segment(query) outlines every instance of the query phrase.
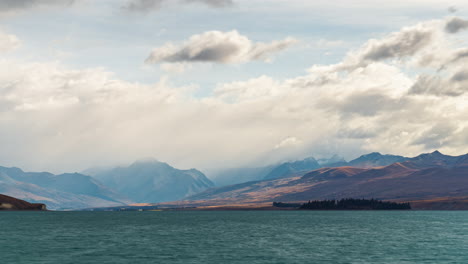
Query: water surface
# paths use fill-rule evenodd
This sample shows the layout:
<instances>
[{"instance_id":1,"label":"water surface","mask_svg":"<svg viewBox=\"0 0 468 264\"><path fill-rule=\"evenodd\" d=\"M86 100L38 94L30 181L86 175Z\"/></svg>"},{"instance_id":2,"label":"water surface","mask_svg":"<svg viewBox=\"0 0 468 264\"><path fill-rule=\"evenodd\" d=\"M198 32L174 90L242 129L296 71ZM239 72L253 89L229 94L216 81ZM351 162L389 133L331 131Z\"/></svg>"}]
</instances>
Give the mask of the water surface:
<instances>
[{"instance_id":1,"label":"water surface","mask_svg":"<svg viewBox=\"0 0 468 264\"><path fill-rule=\"evenodd\" d=\"M0 263L199 263L464 263L468 263L468 212L464 211L229 211L221 212L182 211L178 212L0 212Z\"/></svg>"}]
</instances>

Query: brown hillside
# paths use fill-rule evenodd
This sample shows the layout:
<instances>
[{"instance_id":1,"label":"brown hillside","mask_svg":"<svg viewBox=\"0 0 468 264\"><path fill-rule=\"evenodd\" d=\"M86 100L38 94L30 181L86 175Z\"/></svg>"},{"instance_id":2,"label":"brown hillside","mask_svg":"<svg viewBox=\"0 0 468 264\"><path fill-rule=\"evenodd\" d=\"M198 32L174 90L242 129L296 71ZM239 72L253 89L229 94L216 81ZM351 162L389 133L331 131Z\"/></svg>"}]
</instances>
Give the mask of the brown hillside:
<instances>
[{"instance_id":1,"label":"brown hillside","mask_svg":"<svg viewBox=\"0 0 468 264\"><path fill-rule=\"evenodd\" d=\"M3 210L11 211L26 210L46 210L46 206L43 204L34 204L18 199L8 196L0 194L0 211Z\"/></svg>"}]
</instances>

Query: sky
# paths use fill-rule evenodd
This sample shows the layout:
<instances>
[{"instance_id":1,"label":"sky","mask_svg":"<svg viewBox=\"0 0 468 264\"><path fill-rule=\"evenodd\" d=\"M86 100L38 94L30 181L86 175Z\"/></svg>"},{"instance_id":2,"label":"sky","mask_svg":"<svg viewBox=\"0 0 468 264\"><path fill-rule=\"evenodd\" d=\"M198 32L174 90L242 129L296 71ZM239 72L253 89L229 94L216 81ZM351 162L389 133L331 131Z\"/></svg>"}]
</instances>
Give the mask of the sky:
<instances>
[{"instance_id":1,"label":"sky","mask_svg":"<svg viewBox=\"0 0 468 264\"><path fill-rule=\"evenodd\" d=\"M296 0L0 0L0 165L21 167L26 170L61 172L81 171L93 167L127 164L139 159L152 157L177 167L206 169L264 165L311 156L322 158L338 154L349 160L365 153L374 152L412 156L437 150L454 156L468 153L468 1L412 0L380 1L370 0L302 1Z\"/></svg>"}]
</instances>

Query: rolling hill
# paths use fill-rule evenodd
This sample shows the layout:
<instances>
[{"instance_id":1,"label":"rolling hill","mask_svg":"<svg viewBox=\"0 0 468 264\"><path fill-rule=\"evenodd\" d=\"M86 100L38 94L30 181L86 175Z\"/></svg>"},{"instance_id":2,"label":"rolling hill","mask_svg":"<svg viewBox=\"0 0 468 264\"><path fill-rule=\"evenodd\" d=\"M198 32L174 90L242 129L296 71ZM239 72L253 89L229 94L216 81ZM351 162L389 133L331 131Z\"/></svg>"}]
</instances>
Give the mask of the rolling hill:
<instances>
[{"instance_id":1,"label":"rolling hill","mask_svg":"<svg viewBox=\"0 0 468 264\"><path fill-rule=\"evenodd\" d=\"M411 201L422 208L431 201L444 199L447 203L464 200L468 197L468 155L456 156L448 156L436 151L432 153L423 154L413 158L405 158L403 162L398 162L385 166L369 168L346 167L324 168L311 171L301 176L294 176L286 178L257 181L211 189L187 198L184 203L195 205L214 205L259 203L276 201L282 202L316 200L325 199L356 198L374 198L386 200L405 201Z\"/></svg>"}]
</instances>

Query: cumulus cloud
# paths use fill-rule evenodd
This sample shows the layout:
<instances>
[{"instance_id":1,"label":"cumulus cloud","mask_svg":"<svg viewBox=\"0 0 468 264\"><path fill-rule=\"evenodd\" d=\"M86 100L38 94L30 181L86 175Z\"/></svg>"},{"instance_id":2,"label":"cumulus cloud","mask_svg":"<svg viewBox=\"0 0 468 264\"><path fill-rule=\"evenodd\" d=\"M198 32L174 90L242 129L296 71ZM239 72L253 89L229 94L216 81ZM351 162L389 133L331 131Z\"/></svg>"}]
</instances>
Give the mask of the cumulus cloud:
<instances>
[{"instance_id":1,"label":"cumulus cloud","mask_svg":"<svg viewBox=\"0 0 468 264\"><path fill-rule=\"evenodd\" d=\"M215 8L221 8L230 6L234 5L232 0L176 0L178 1L170 0L129 0L122 8L127 11L132 12L146 13L157 10L165 5L170 4L177 2L177 4L184 4L197 3L206 5Z\"/></svg>"},{"instance_id":2,"label":"cumulus cloud","mask_svg":"<svg viewBox=\"0 0 468 264\"><path fill-rule=\"evenodd\" d=\"M19 160L31 168L50 169L67 169L126 162L147 156L154 156L180 167L213 167L213 160L227 167L242 165L254 160L264 163L313 155L322 156L336 153L351 159L364 152L377 151L411 156L436 147L449 154L465 153L468 146L468 114L467 71L462 49L456 48L445 27L448 19L422 23L365 43L362 48L350 52L340 63L331 65L315 65L308 74L281 81L271 76L262 76L248 80L219 84L212 94L201 98L192 96L194 86L176 87L165 79L151 86L124 81L101 69L73 70L58 64L30 63L0 60L0 136L3 140L0 152L0 159L6 164L22 165ZM263 57L258 55L264 47L254 48L257 44L238 34L218 32L211 42L200 36L159 55L159 62L208 61L226 63L242 62ZM423 65L416 63L434 47L440 48L440 56ZM226 47L219 49L218 43L232 43ZM222 53L233 49L242 51Z\"/></svg>"},{"instance_id":3,"label":"cumulus cloud","mask_svg":"<svg viewBox=\"0 0 468 264\"><path fill-rule=\"evenodd\" d=\"M440 96L459 96L467 92L468 92L468 74L466 71L462 71L456 73L449 78L445 78L440 76L420 75L414 84L409 91L410 94L426 94Z\"/></svg>"},{"instance_id":4,"label":"cumulus cloud","mask_svg":"<svg viewBox=\"0 0 468 264\"><path fill-rule=\"evenodd\" d=\"M281 51L287 48L296 42L296 40L289 38L282 40L269 43L253 42L245 36L241 35L236 31L225 32L217 31L211 31L201 34L192 36L188 41L180 45L168 44L164 46L154 49L146 60L146 63L156 63L165 62L169 63L192 62L232 63L241 63L256 60L266 61L270 59L272 55Z\"/></svg>"},{"instance_id":5,"label":"cumulus cloud","mask_svg":"<svg viewBox=\"0 0 468 264\"><path fill-rule=\"evenodd\" d=\"M456 33L467 28L468 28L468 20L465 20L458 17L454 17L448 21L445 27L445 30L449 33Z\"/></svg>"},{"instance_id":6,"label":"cumulus cloud","mask_svg":"<svg viewBox=\"0 0 468 264\"><path fill-rule=\"evenodd\" d=\"M438 29L440 25L440 21L429 21L412 26L403 28L402 31L394 32L380 39L372 39L367 41L359 50L351 52L342 62L329 68L333 71L341 70L350 71L360 67L365 67L370 64L377 62L388 60L401 60L409 58L429 48L433 44L440 33Z\"/></svg>"}]
</instances>

